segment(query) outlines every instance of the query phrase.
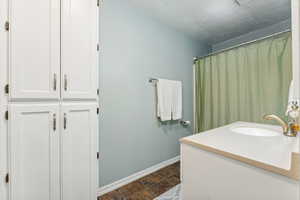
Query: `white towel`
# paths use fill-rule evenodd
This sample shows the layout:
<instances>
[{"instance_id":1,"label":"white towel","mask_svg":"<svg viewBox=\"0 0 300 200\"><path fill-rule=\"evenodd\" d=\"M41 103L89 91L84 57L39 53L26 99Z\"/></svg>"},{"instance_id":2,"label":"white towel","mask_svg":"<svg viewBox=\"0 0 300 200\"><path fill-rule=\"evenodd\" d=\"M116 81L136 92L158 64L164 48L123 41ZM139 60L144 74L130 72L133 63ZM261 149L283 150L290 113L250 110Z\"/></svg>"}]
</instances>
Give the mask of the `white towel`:
<instances>
[{"instance_id":1,"label":"white towel","mask_svg":"<svg viewBox=\"0 0 300 200\"><path fill-rule=\"evenodd\" d=\"M169 80L163 79L159 79L156 86L157 90L157 115L160 119L162 121L168 121L172 119L172 82Z\"/></svg>"},{"instance_id":2,"label":"white towel","mask_svg":"<svg viewBox=\"0 0 300 200\"><path fill-rule=\"evenodd\" d=\"M172 118L173 120L177 120L182 119L182 82L180 81L172 81Z\"/></svg>"},{"instance_id":3,"label":"white towel","mask_svg":"<svg viewBox=\"0 0 300 200\"><path fill-rule=\"evenodd\" d=\"M182 119L182 82L180 81L175 81L163 79L159 79L157 85L157 116L161 119L159 120L164 121L177 120Z\"/></svg>"}]
</instances>

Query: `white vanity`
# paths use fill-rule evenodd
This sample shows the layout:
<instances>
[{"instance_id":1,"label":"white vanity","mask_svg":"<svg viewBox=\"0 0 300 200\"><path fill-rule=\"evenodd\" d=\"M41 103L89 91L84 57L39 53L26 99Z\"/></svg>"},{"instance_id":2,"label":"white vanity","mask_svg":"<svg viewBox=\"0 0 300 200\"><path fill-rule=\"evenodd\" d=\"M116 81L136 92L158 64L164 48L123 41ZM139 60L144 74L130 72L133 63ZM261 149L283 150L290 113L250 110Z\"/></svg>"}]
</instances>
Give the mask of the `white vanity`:
<instances>
[{"instance_id":1,"label":"white vanity","mask_svg":"<svg viewBox=\"0 0 300 200\"><path fill-rule=\"evenodd\" d=\"M232 124L195 135L181 139L181 158L182 190L183 200L299 200L300 180L300 168L299 137L287 137L282 134L282 128L278 126L241 122L237 122Z\"/></svg>"}]
</instances>

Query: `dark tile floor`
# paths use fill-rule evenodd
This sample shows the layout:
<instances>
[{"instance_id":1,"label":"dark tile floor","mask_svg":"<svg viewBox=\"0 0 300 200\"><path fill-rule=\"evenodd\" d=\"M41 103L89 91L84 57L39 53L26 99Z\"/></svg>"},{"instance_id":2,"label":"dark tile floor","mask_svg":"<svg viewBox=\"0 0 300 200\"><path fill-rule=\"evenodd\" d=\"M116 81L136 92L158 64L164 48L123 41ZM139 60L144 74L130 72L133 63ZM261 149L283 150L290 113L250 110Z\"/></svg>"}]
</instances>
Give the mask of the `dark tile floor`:
<instances>
[{"instance_id":1,"label":"dark tile floor","mask_svg":"<svg viewBox=\"0 0 300 200\"><path fill-rule=\"evenodd\" d=\"M178 162L174 164L166 167L160 170L142 178L123 187L104 195L104 196L99 197L99 200L152 200L173 187L180 183L180 163Z\"/></svg>"}]
</instances>

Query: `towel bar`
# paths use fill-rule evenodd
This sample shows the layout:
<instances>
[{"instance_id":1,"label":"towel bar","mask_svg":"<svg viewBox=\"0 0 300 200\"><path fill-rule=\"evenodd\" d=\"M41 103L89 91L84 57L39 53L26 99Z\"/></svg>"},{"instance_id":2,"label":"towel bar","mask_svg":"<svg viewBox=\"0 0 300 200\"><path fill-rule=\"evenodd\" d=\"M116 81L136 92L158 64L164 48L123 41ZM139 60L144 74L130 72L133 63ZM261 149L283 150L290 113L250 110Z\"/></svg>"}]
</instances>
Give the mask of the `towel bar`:
<instances>
[{"instance_id":1,"label":"towel bar","mask_svg":"<svg viewBox=\"0 0 300 200\"><path fill-rule=\"evenodd\" d=\"M158 79L152 78L150 78L149 81L149 83L157 83L158 81Z\"/></svg>"}]
</instances>

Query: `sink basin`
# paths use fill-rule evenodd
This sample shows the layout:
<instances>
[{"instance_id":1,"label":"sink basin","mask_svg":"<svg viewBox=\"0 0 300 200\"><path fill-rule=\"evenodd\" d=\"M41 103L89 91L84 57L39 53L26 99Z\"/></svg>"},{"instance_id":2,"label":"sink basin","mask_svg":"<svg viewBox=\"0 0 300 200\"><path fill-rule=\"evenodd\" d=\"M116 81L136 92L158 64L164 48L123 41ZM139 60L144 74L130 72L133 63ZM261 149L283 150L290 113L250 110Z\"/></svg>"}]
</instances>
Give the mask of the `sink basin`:
<instances>
[{"instance_id":1,"label":"sink basin","mask_svg":"<svg viewBox=\"0 0 300 200\"><path fill-rule=\"evenodd\" d=\"M282 133L268 129L264 128L248 127L234 127L230 129L232 131L239 134L254 136L269 137L271 137L280 136Z\"/></svg>"}]
</instances>

